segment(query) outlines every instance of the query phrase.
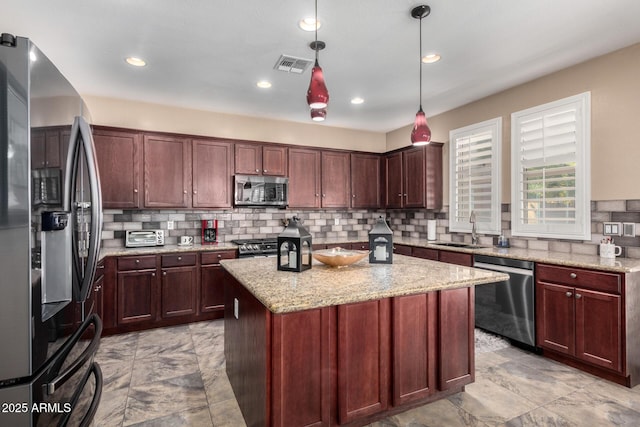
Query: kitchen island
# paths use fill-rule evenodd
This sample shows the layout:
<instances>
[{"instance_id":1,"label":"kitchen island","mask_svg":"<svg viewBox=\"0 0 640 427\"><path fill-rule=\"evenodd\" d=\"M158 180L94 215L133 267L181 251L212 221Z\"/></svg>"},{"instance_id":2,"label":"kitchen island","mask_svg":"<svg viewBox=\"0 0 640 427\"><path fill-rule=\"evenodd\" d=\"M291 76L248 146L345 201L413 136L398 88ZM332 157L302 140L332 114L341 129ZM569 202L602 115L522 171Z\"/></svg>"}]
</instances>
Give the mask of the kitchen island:
<instances>
[{"instance_id":1,"label":"kitchen island","mask_svg":"<svg viewBox=\"0 0 640 427\"><path fill-rule=\"evenodd\" d=\"M337 269L314 263L313 269L300 273L276 271L276 258L224 260L220 263L229 275L225 288L225 353L227 373L246 422L248 426L308 426L365 425L375 420L464 390L465 385L474 381L474 286L504 280L507 275L449 264L396 255L393 265L360 263Z\"/></svg>"}]
</instances>

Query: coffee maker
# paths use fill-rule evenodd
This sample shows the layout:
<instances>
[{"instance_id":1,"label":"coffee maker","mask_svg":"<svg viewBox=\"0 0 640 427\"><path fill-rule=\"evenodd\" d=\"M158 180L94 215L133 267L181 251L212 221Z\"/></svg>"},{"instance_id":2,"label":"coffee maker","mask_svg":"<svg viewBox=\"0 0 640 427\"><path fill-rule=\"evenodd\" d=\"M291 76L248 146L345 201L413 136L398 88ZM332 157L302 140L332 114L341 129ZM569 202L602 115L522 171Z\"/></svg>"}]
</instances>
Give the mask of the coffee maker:
<instances>
[{"instance_id":1,"label":"coffee maker","mask_svg":"<svg viewBox=\"0 0 640 427\"><path fill-rule=\"evenodd\" d=\"M202 227L201 232L201 242L204 246L204 244L217 244L218 228L218 222L217 218L212 220L201 220Z\"/></svg>"}]
</instances>

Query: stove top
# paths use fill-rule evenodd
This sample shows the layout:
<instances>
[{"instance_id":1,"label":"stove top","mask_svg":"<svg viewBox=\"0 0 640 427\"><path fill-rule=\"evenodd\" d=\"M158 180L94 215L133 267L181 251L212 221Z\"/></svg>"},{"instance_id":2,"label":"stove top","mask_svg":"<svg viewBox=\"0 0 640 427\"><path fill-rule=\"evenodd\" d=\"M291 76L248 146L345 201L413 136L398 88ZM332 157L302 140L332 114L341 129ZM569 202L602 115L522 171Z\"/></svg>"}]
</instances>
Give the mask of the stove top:
<instances>
[{"instance_id":1,"label":"stove top","mask_svg":"<svg viewBox=\"0 0 640 427\"><path fill-rule=\"evenodd\" d=\"M232 243L239 245L239 258L247 257L268 256L277 255L277 238L265 238L263 239L245 239L233 240Z\"/></svg>"}]
</instances>

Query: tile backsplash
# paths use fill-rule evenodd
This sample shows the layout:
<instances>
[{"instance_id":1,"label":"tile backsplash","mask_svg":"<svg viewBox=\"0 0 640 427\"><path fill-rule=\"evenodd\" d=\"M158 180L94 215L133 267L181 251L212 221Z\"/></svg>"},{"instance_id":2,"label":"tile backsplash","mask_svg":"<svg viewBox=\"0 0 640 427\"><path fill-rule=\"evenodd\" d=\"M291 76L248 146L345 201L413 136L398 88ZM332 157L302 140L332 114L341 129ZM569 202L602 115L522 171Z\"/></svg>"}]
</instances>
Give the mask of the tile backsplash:
<instances>
[{"instance_id":1,"label":"tile backsplash","mask_svg":"<svg viewBox=\"0 0 640 427\"><path fill-rule=\"evenodd\" d=\"M219 241L229 241L237 239L272 237L283 231L285 219L298 216L309 231L317 239L353 240L368 241L368 233L379 216L386 216L395 236L427 240L427 221L434 218L437 222L436 231L438 241L470 241L470 233L448 233L448 206L439 211L415 210L321 210L316 211L266 208L244 208L217 211L207 210L104 210L103 247L123 247L125 230L152 229L167 229L167 221L174 221L175 229L166 231L165 244L175 244L181 235L193 235L195 243L200 243L200 221L204 219L217 219L219 227ZM619 200L615 201L591 201L592 237L589 241L513 237L510 233L511 216L509 203L502 206L502 227L512 247L558 251L592 255L598 255L598 244L602 238L603 222L622 222L635 223L640 233L640 200ZM622 256L640 259L640 237L627 237L617 236L614 243L622 247ZM491 245L498 236L480 234L480 244Z\"/></svg>"}]
</instances>

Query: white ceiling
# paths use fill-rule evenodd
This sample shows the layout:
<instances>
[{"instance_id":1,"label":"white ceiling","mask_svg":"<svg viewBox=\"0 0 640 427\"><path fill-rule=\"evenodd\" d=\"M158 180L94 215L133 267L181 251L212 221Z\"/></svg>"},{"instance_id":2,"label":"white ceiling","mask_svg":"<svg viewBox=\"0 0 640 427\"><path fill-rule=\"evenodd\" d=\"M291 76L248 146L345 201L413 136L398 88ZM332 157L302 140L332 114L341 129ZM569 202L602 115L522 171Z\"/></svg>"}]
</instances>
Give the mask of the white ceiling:
<instances>
[{"instance_id":1,"label":"white ceiling","mask_svg":"<svg viewBox=\"0 0 640 427\"><path fill-rule=\"evenodd\" d=\"M322 125L385 132L410 124L418 108L418 47L419 21L410 17L410 9L419 4L429 4L432 14L423 20L423 53L437 52L443 56L439 63L423 66L423 108L429 117L549 73L640 41L640 0L425 0L318 0L318 16L322 24L317 37L328 45L319 55L330 95L327 119ZM81 94L130 99L219 112L311 123L305 97L311 70L299 76L272 69L281 54L312 59L315 53L308 46L315 36L298 28L299 19L313 15L314 0L62 0L4 1L0 18L0 31L31 38L54 62ZM149 66L138 70L125 64L124 57L133 55L145 58ZM270 90L258 89L254 83L265 78L274 84ZM366 100L363 105L351 105L349 100L358 95Z\"/></svg>"}]
</instances>

